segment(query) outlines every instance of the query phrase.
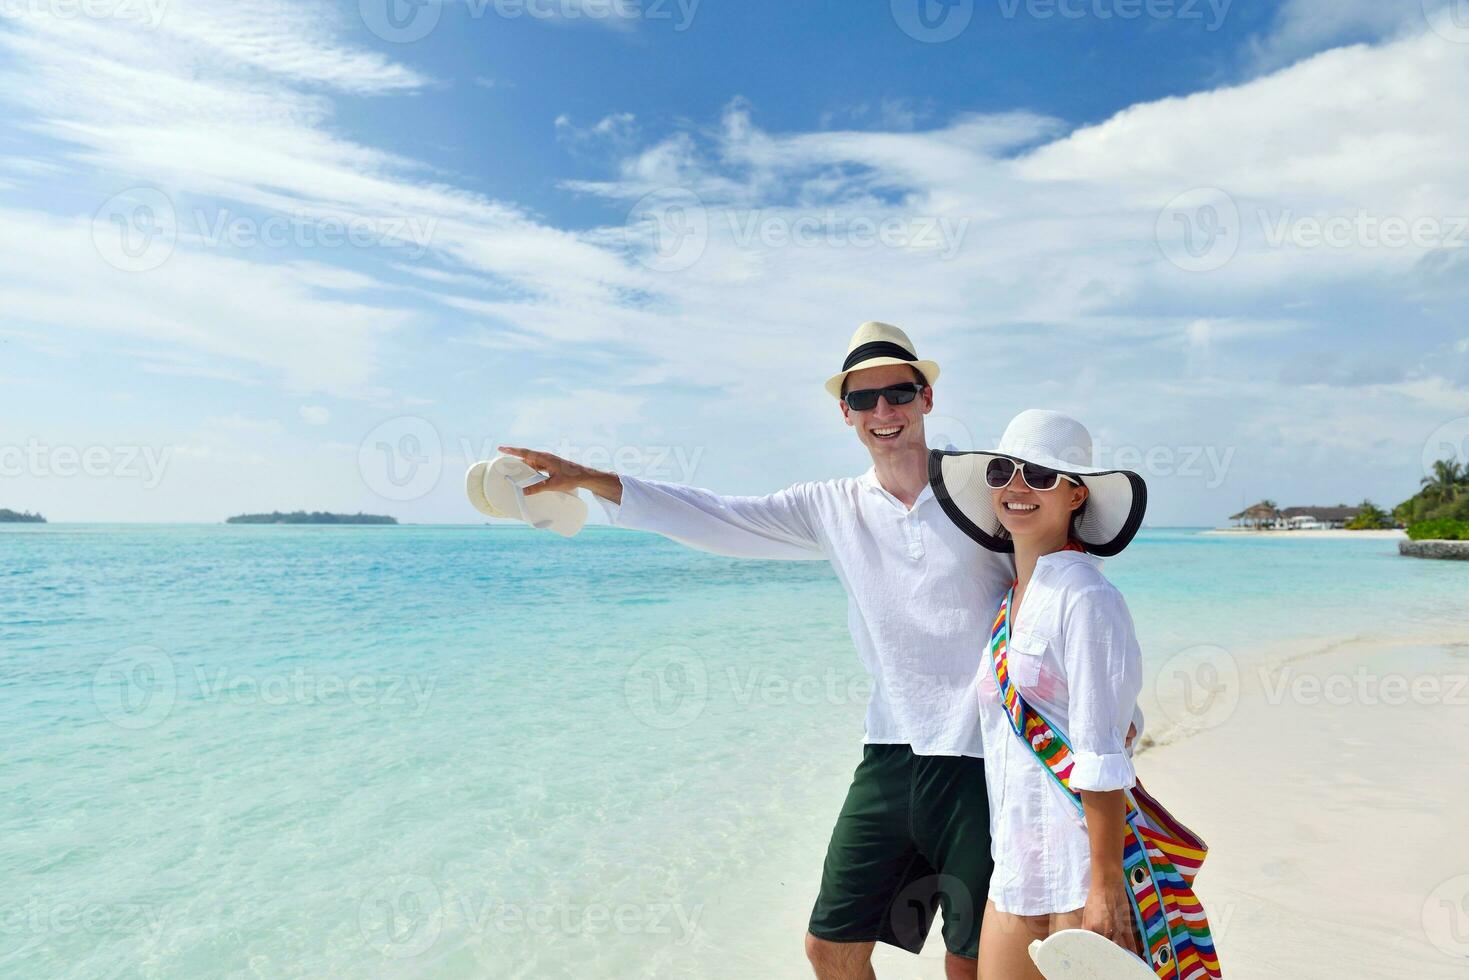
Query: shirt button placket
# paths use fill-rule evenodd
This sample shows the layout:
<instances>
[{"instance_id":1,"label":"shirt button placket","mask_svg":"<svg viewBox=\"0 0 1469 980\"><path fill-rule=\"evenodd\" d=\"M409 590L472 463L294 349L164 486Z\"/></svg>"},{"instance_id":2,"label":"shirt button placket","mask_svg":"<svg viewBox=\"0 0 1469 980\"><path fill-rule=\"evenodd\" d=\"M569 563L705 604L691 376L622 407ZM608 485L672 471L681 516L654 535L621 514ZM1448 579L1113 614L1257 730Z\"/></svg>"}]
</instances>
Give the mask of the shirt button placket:
<instances>
[{"instance_id":1,"label":"shirt button placket","mask_svg":"<svg viewBox=\"0 0 1469 980\"><path fill-rule=\"evenodd\" d=\"M924 554L921 533L921 528L918 523L910 518L905 519L905 528L908 539L908 554L911 560L920 560Z\"/></svg>"}]
</instances>

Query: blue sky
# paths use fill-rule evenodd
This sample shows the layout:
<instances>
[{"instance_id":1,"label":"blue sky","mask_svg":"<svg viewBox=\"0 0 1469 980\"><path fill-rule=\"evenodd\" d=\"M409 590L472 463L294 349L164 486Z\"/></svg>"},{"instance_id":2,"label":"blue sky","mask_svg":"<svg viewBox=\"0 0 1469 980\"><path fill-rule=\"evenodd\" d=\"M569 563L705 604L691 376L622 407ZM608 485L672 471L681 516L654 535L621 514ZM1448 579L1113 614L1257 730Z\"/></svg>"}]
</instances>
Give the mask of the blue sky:
<instances>
[{"instance_id":1,"label":"blue sky","mask_svg":"<svg viewBox=\"0 0 1469 980\"><path fill-rule=\"evenodd\" d=\"M743 0L364 0L343 4L265 0L0 0L0 507L40 509L54 520L214 521L241 511L300 508L375 511L426 523L470 520L459 482L464 466L502 441L531 444L642 475L749 493L862 470L865 456L821 387L861 320L898 322L943 366L930 443L983 447L1026 407L1068 410L1092 428L1105 463L1141 470L1151 483L1150 524L1213 524L1264 495L1286 504L1400 500L1414 490L1427 457L1469 450L1469 123L1469 0L947 0Z\"/></svg>"}]
</instances>

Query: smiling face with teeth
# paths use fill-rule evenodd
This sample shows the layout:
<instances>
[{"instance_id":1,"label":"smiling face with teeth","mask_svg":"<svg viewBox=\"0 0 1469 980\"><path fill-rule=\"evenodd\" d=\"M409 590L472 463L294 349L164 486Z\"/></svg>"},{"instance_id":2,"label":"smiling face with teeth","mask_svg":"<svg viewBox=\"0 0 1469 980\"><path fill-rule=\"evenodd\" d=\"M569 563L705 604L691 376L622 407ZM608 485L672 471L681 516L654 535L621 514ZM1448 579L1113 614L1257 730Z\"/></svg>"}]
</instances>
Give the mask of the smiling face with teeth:
<instances>
[{"instance_id":1,"label":"smiling face with teeth","mask_svg":"<svg viewBox=\"0 0 1469 980\"><path fill-rule=\"evenodd\" d=\"M933 394L931 387L925 387L920 396L905 405L891 405L886 398L878 398L876 406L871 411L853 411L842 401L841 406L845 421L856 430L860 439L872 455L874 462L915 452L926 454L927 449L922 418L932 410ZM902 365L885 365L854 371L848 375L844 391L880 388L920 380L915 369Z\"/></svg>"},{"instance_id":2,"label":"smiling face with teeth","mask_svg":"<svg viewBox=\"0 0 1469 980\"><path fill-rule=\"evenodd\" d=\"M1085 485L1077 485L1064 478L1059 480L1054 488L1044 491L1033 490L1024 480L1020 468L1016 468L1010 483L1002 489L990 489L993 507L1000 523L1016 541L1033 541L1041 544L1040 554L1063 548L1069 538L1073 513L1085 502L1089 492Z\"/></svg>"}]
</instances>

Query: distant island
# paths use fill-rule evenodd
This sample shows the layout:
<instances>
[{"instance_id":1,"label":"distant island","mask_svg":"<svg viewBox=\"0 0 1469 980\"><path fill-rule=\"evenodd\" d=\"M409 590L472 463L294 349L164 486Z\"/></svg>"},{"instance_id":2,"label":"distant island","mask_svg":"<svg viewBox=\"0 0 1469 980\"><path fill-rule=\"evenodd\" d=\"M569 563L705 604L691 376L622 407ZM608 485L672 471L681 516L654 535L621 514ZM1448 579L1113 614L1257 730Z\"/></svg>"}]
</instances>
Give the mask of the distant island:
<instances>
[{"instance_id":1,"label":"distant island","mask_svg":"<svg viewBox=\"0 0 1469 980\"><path fill-rule=\"evenodd\" d=\"M359 513L352 515L323 512L313 512L297 511L290 513L273 512L268 514L251 514L234 516L227 519L226 524L262 524L277 525L281 524L344 525L397 525L397 520L391 516L375 515Z\"/></svg>"},{"instance_id":2,"label":"distant island","mask_svg":"<svg viewBox=\"0 0 1469 980\"><path fill-rule=\"evenodd\" d=\"M21 512L0 508L0 522L9 523L46 523L46 519L40 513Z\"/></svg>"}]
</instances>

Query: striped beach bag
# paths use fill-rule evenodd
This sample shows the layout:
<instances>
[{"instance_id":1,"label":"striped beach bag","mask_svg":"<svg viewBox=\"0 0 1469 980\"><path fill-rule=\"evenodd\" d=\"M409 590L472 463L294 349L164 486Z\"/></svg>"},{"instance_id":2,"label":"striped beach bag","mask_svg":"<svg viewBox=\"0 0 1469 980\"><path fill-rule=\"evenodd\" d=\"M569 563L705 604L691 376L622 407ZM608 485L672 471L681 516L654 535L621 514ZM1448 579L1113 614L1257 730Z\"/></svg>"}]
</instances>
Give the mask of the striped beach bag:
<instances>
[{"instance_id":1,"label":"striped beach bag","mask_svg":"<svg viewBox=\"0 0 1469 980\"><path fill-rule=\"evenodd\" d=\"M1148 964L1160 980L1216 980L1222 974L1204 911L1191 886L1208 850L1203 841L1172 816L1138 784L1127 795L1126 829L1123 862L1140 948L1147 951ZM991 634L990 651L996 683L1012 727L1081 810L1081 794L1069 785L1075 757L1065 735L1025 701L1008 675L1008 646L1012 590L1003 600Z\"/></svg>"}]
</instances>

